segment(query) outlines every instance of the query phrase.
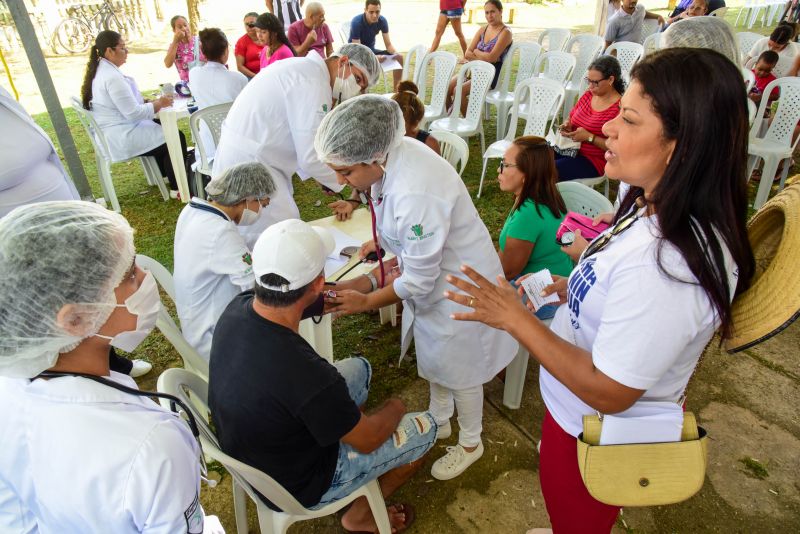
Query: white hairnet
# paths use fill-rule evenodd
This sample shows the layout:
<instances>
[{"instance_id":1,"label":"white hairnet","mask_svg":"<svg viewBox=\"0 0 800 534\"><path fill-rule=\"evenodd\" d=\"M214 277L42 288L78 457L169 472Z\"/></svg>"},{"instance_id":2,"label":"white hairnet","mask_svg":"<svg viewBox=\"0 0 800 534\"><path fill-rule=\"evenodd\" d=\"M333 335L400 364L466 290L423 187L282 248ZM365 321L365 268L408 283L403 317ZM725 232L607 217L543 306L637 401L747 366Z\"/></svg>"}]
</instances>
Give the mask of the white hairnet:
<instances>
[{"instance_id":1,"label":"white hairnet","mask_svg":"<svg viewBox=\"0 0 800 534\"><path fill-rule=\"evenodd\" d=\"M699 16L684 19L671 24L664 33L660 41L660 48L702 48L714 50L729 58L734 64L739 65L741 60L737 41L729 24L720 17Z\"/></svg>"},{"instance_id":2,"label":"white hairnet","mask_svg":"<svg viewBox=\"0 0 800 534\"><path fill-rule=\"evenodd\" d=\"M347 166L363 163L384 162L390 150L398 146L405 134L405 124L401 109L395 101L378 95L362 95L347 100L336 107L324 117L317 131L314 145L321 162L342 166Z\"/></svg>"},{"instance_id":3,"label":"white hairnet","mask_svg":"<svg viewBox=\"0 0 800 534\"><path fill-rule=\"evenodd\" d=\"M225 170L220 176L213 178L205 188L210 199L225 206L232 206L246 199L262 199L267 197L275 191L276 187L271 174L265 165L259 162L249 162L236 165Z\"/></svg>"},{"instance_id":4,"label":"white hairnet","mask_svg":"<svg viewBox=\"0 0 800 534\"><path fill-rule=\"evenodd\" d=\"M374 52L364 45L356 43L348 43L341 46L332 56L335 57L347 56L348 60L357 68L363 71L368 80L368 86L374 86L377 82L382 69L378 60Z\"/></svg>"},{"instance_id":5,"label":"white hairnet","mask_svg":"<svg viewBox=\"0 0 800 534\"><path fill-rule=\"evenodd\" d=\"M0 376L31 378L54 365L60 352L71 350L83 339L96 333L107 320L117 303L114 291L134 262L133 230L122 216L93 203L81 201L56 201L19 206L0 220L0 340ZM68 309L72 312L70 316L72 333L63 329L64 317L57 321L58 314Z\"/></svg>"}]
</instances>

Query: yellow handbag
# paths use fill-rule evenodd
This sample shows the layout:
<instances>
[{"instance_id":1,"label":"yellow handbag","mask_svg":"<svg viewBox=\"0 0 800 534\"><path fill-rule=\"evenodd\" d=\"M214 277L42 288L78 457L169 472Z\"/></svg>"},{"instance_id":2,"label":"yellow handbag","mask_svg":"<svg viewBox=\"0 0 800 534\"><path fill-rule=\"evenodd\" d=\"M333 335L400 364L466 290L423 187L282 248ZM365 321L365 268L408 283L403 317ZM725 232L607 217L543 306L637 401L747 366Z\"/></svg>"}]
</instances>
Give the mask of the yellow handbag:
<instances>
[{"instance_id":1,"label":"yellow handbag","mask_svg":"<svg viewBox=\"0 0 800 534\"><path fill-rule=\"evenodd\" d=\"M600 415L583 416L583 432L578 436L577 445L578 463L583 481L590 494L599 501L613 506L648 506L672 504L688 499L700 490L704 482L707 460L707 433L702 427L698 427L693 413L685 411L681 439L677 442L609 445L599 445L602 422Z\"/></svg>"}]
</instances>

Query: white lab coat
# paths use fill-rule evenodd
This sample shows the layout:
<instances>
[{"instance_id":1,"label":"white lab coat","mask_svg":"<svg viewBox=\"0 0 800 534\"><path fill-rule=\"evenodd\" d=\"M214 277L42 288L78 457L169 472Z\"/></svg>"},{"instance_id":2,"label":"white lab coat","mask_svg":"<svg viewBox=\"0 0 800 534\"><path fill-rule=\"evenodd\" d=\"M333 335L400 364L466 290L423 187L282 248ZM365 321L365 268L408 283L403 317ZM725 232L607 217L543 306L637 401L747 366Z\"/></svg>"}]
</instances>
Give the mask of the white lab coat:
<instances>
[{"instance_id":1,"label":"white lab coat","mask_svg":"<svg viewBox=\"0 0 800 534\"><path fill-rule=\"evenodd\" d=\"M241 72L228 70L225 65L217 62L210 61L200 66L194 67L189 72L189 82L193 96L199 110L215 105L233 102L248 83L248 79ZM208 148L206 156L210 159L214 157L215 149L213 138L210 131L204 122L200 123L200 131L204 146Z\"/></svg>"},{"instance_id":2,"label":"white lab coat","mask_svg":"<svg viewBox=\"0 0 800 534\"><path fill-rule=\"evenodd\" d=\"M277 188L267 209L262 210L258 223L240 229L251 248L260 234L269 225L290 218L299 218L299 210L293 199L292 175L296 173L304 180L312 177L322 184L336 191L342 190L333 171L320 161L314 148L314 139L321 120L331 108L332 96L329 72L324 60L316 53L305 57L291 58L278 62L259 72L236 99L223 125L221 138L215 156L214 175L218 175L231 166L244 162L259 161L271 169Z\"/></svg>"},{"instance_id":3,"label":"white lab coat","mask_svg":"<svg viewBox=\"0 0 800 534\"><path fill-rule=\"evenodd\" d=\"M111 159L116 162L126 160L149 151L165 143L162 127L152 120L155 116L153 103L145 103L134 79L123 74L117 66L101 57L92 86L91 110L96 121L107 141Z\"/></svg>"},{"instance_id":4,"label":"white lab coat","mask_svg":"<svg viewBox=\"0 0 800 534\"><path fill-rule=\"evenodd\" d=\"M0 378L0 479L0 533L150 533L203 532L203 511L198 500L200 483L199 448L186 423L148 398L135 396L80 377L62 377L36 380ZM109 379L135 389L136 383L128 376L112 372Z\"/></svg>"},{"instance_id":5,"label":"white lab coat","mask_svg":"<svg viewBox=\"0 0 800 534\"><path fill-rule=\"evenodd\" d=\"M476 322L460 322L449 318L453 312L464 312L469 310L445 298L442 292L454 288L445 281L447 274L462 278L459 268L466 263L492 281L503 271L489 233L476 210L461 179L452 166L419 141L404 137L400 146L389 154L384 179L373 186L371 192L381 244L397 256L401 262L402 274L393 284L396 294L404 300L402 345L404 352L408 347L412 325L420 377L455 390L476 386L487 382L510 363L519 348L517 342L507 333Z\"/></svg>"},{"instance_id":6,"label":"white lab coat","mask_svg":"<svg viewBox=\"0 0 800 534\"><path fill-rule=\"evenodd\" d=\"M4 163L0 171L0 218L18 206L36 202L55 200L81 200L77 190L62 163L50 138L33 120L24 108L4 89L0 87L0 129L6 135L0 142L0 162ZM8 163L13 161L19 166L13 170ZM18 129L20 122L30 128Z\"/></svg>"},{"instance_id":7,"label":"white lab coat","mask_svg":"<svg viewBox=\"0 0 800 534\"><path fill-rule=\"evenodd\" d=\"M174 279L177 311L180 319L182 332L187 341L208 361L210 354L213 331L221 314L233 298L242 291L252 289L255 281L253 273L250 252L243 238L237 231L237 225L223 213L201 199L194 198L183 209L178 219L174 242ZM202 206L215 212L206 211L195 206Z\"/></svg>"}]
</instances>

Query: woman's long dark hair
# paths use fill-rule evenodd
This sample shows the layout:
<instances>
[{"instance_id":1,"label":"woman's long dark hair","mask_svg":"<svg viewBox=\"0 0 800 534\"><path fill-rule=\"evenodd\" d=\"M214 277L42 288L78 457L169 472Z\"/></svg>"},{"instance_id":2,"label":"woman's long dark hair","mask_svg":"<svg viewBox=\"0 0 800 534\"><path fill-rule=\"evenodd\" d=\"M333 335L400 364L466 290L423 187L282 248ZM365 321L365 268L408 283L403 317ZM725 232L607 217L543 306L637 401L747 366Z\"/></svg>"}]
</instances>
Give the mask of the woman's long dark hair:
<instances>
[{"instance_id":1,"label":"woman's long dark hair","mask_svg":"<svg viewBox=\"0 0 800 534\"><path fill-rule=\"evenodd\" d=\"M664 246L668 242L677 248L708 297L721 323L722 338L732 334L730 293L723 251L727 247L738 269L737 294L748 288L754 269L754 260L746 229L747 205L746 170L749 124L746 92L740 69L724 56L710 49L675 48L660 51L639 62L631 72L631 78L650 100L654 110L662 121L664 139L676 143L663 175L647 200L648 204L657 214L661 235L657 258L660 270L670 278L690 283L671 274L663 258ZM635 198L643 194L642 188L632 187L622 202L616 216L617 221L632 208Z\"/></svg>"},{"instance_id":2,"label":"woman's long dark hair","mask_svg":"<svg viewBox=\"0 0 800 534\"><path fill-rule=\"evenodd\" d=\"M81 90L81 98L84 109L90 110L92 95L92 84L96 74L100 59L103 58L107 49L116 47L119 43L121 39L121 35L115 31L105 30L98 33L94 44L91 48Z\"/></svg>"},{"instance_id":3,"label":"woman's long dark hair","mask_svg":"<svg viewBox=\"0 0 800 534\"><path fill-rule=\"evenodd\" d=\"M279 42L285 45L291 50L292 54L296 56L296 53L292 45L286 35L282 24L274 14L270 13L263 13L258 17L256 22L257 26L268 31L275 36L278 41ZM270 46L268 42L266 46Z\"/></svg>"},{"instance_id":4,"label":"woman's long dark hair","mask_svg":"<svg viewBox=\"0 0 800 534\"><path fill-rule=\"evenodd\" d=\"M522 190L514 205L514 210L519 209L526 199L530 199L534 202L537 212L541 217L540 205L548 208L555 218L560 219L567 211L565 203L556 186L558 179L558 172L555 164L554 153L545 139L535 136L523 136L514 140L513 144L519 148L515 163L518 169L524 176Z\"/></svg>"}]
</instances>

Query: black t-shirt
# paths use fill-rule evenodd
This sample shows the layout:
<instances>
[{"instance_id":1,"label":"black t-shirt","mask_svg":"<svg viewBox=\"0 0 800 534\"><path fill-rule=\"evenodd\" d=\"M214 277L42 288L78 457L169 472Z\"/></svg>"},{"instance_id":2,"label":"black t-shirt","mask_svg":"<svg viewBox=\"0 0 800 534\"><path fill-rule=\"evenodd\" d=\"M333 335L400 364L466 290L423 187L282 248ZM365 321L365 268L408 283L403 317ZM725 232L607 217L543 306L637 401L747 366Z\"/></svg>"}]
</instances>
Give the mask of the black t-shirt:
<instances>
[{"instance_id":1,"label":"black t-shirt","mask_svg":"<svg viewBox=\"0 0 800 534\"><path fill-rule=\"evenodd\" d=\"M344 378L298 334L258 315L252 308L254 293L248 290L234 298L220 317L214 331L210 361L209 406L222 450L231 456L266 473L278 482L304 506L315 506L330 486L336 467L340 439L355 427L362 415L350 396Z\"/></svg>"}]
</instances>

